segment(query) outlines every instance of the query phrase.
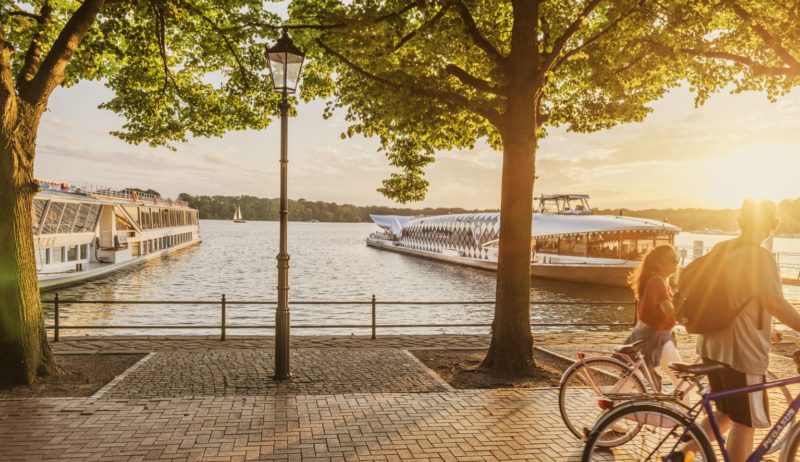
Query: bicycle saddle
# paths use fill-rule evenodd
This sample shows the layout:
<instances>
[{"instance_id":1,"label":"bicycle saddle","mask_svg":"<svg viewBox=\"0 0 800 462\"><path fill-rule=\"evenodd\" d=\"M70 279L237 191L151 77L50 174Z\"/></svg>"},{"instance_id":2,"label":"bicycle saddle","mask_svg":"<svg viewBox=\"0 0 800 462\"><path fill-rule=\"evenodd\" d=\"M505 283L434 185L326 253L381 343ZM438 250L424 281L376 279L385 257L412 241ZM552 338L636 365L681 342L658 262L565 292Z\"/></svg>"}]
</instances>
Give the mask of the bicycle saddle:
<instances>
[{"instance_id":1,"label":"bicycle saddle","mask_svg":"<svg viewBox=\"0 0 800 462\"><path fill-rule=\"evenodd\" d=\"M686 374L699 376L706 375L723 370L725 366L719 363L698 363L694 364L684 363L673 363L668 364L669 368L681 374Z\"/></svg>"},{"instance_id":2,"label":"bicycle saddle","mask_svg":"<svg viewBox=\"0 0 800 462\"><path fill-rule=\"evenodd\" d=\"M618 353L629 355L633 355L641 351L645 344L646 344L646 340L638 340L638 341L628 344L621 345L614 347L614 351Z\"/></svg>"}]
</instances>

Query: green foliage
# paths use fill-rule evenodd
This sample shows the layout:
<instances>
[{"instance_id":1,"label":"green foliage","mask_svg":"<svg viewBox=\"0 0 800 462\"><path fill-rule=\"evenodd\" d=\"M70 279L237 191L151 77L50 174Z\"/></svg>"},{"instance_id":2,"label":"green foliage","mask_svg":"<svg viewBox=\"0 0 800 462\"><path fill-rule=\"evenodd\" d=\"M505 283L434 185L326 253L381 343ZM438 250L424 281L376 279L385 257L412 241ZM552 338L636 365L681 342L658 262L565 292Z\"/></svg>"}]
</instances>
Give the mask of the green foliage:
<instances>
[{"instance_id":1,"label":"green foliage","mask_svg":"<svg viewBox=\"0 0 800 462\"><path fill-rule=\"evenodd\" d=\"M699 2L692 0L674 0L654 5L654 13L673 30L668 40L659 43L658 54L671 60L687 70L687 79L697 95L697 103L701 104L716 92L729 89L736 93L746 91L764 91L771 100L787 93L800 83L800 4L794 0L724 0Z\"/></svg>"},{"instance_id":2,"label":"green foliage","mask_svg":"<svg viewBox=\"0 0 800 462\"><path fill-rule=\"evenodd\" d=\"M123 116L127 122L115 135L128 142L167 145L172 141L185 141L188 136L219 136L229 130L258 129L269 123L271 114L276 114L279 95L273 91L264 52L266 42L274 40L280 32L269 25L281 23L278 17L265 11L261 0L145 0L116 2L105 5L71 58L61 84L69 86L83 80L102 80L114 93L114 97L100 106ZM26 52L35 38L40 43L42 56L46 56L57 37L82 2L74 0L31 0L5 2L0 9L0 20L6 32L5 41L16 50L11 65L13 74L17 75L24 66ZM52 8L45 20L17 13L25 12L37 15L46 10L45 4Z\"/></svg>"},{"instance_id":3,"label":"green foliage","mask_svg":"<svg viewBox=\"0 0 800 462\"><path fill-rule=\"evenodd\" d=\"M440 215L452 213L465 213L476 212L480 210L467 210L459 208L429 208L419 209L397 208L382 206L357 206L349 204L339 204L320 201L307 201L303 199L289 201L289 217L291 221L304 221L317 220L321 222L371 222L369 214L386 215L401 215L405 216L418 215ZM187 202L189 206L198 210L201 218L231 220L238 205L241 207L243 216L246 220L261 221L278 221L279 199L258 198L253 196L194 196L187 193L180 193L179 199Z\"/></svg>"},{"instance_id":4,"label":"green foliage","mask_svg":"<svg viewBox=\"0 0 800 462\"><path fill-rule=\"evenodd\" d=\"M312 59L304 70L303 98L331 98L326 115L342 109L349 126L343 137L359 134L378 137L392 165L402 170L385 181L381 193L402 202L423 199L428 183L423 179L424 167L434 161L435 151L471 148L478 139L486 139L496 149L503 149L501 129L516 123L507 119L512 104L522 104L542 113L538 125L551 126L566 125L570 130L583 132L603 129L622 122L640 121L651 111L647 104L678 83L682 73L664 58L648 52L651 43L670 31L660 24L641 0L603 1L587 14L575 31L566 33L588 2L540 2L536 30L536 49L525 50L528 45L512 39L514 23L537 16L533 8L498 0L436 0L413 2L406 0L371 1L294 0L290 12L293 23L326 25L320 29L298 29L294 35ZM521 91L512 74L526 68L530 100ZM532 123L526 128L532 135L539 128Z\"/></svg>"}]
</instances>

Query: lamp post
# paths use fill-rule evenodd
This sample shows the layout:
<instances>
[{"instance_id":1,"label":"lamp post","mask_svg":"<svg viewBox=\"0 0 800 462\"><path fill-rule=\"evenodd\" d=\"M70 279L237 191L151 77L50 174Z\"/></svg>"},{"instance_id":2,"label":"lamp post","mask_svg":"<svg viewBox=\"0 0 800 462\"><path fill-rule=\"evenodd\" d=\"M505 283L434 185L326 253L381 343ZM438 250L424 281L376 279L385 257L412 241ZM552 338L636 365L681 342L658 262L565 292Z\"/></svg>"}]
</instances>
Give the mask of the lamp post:
<instances>
[{"instance_id":1,"label":"lamp post","mask_svg":"<svg viewBox=\"0 0 800 462\"><path fill-rule=\"evenodd\" d=\"M280 178L281 182L280 205L280 234L279 253L277 257L278 279L278 302L275 318L275 373L273 377L276 380L290 379L290 313L288 303L288 280L289 258L287 244L288 205L287 190L288 156L287 158L288 111L289 107L288 95L296 92L304 55L292 42L284 28L281 37L274 46L265 51L275 90L283 95L280 103L281 127Z\"/></svg>"}]
</instances>

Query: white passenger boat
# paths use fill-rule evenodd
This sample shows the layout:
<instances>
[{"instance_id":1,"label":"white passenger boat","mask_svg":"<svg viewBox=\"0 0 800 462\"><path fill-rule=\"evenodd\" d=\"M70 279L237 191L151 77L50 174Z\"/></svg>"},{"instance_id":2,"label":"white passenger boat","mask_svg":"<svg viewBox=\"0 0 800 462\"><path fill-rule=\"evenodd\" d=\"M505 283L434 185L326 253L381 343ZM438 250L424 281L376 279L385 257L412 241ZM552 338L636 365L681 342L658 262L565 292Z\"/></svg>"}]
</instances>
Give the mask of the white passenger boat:
<instances>
[{"instance_id":1,"label":"white passenger boat","mask_svg":"<svg viewBox=\"0 0 800 462\"><path fill-rule=\"evenodd\" d=\"M110 189L86 190L61 183L40 181L40 190L34 198L32 212L33 232L40 289L49 289L95 278L200 242L199 220L198 212L182 201L166 200L154 195L132 190L115 191Z\"/></svg>"},{"instance_id":2,"label":"white passenger boat","mask_svg":"<svg viewBox=\"0 0 800 462\"><path fill-rule=\"evenodd\" d=\"M533 215L531 272L533 277L625 287L628 274L639 262L642 254L656 245L674 243L674 237L681 229L667 223L655 220L619 216L593 215L586 195L560 194L539 197L539 206ZM368 236L367 245L376 248L490 270L497 268L500 213L456 214L426 217L385 216L371 215L372 220L382 229Z\"/></svg>"}]
</instances>

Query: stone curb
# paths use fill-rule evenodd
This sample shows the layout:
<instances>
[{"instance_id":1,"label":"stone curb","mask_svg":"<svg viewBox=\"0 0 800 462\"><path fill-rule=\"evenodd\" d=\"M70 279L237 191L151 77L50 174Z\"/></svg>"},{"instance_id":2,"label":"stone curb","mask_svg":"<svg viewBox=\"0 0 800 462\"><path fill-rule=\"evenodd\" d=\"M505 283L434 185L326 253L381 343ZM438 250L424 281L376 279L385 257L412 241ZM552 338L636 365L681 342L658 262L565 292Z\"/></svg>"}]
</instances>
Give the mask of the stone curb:
<instances>
[{"instance_id":1,"label":"stone curb","mask_svg":"<svg viewBox=\"0 0 800 462\"><path fill-rule=\"evenodd\" d=\"M94 401L101 398L120 382L126 378L130 374L137 370L155 355L155 352L151 352L137 362L112 380L91 396L89 397L89 401Z\"/></svg>"}]
</instances>

